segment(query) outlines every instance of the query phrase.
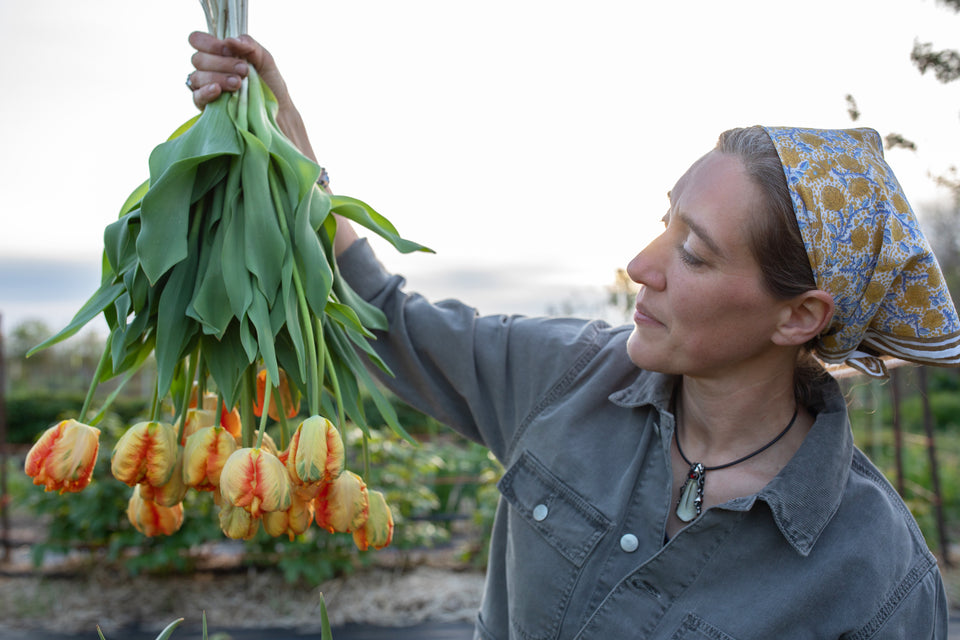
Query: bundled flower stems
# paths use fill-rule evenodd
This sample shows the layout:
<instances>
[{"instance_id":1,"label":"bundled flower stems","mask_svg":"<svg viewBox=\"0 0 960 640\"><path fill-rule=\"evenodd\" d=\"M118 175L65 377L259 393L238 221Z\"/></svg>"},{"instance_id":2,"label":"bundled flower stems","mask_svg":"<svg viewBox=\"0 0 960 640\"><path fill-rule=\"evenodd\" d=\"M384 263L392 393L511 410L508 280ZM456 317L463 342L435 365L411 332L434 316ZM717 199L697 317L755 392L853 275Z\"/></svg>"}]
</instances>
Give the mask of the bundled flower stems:
<instances>
[{"instance_id":1,"label":"bundled flower stems","mask_svg":"<svg viewBox=\"0 0 960 640\"><path fill-rule=\"evenodd\" d=\"M250 538L261 526L272 535L300 535L314 522L328 531L351 532L359 549L380 548L390 543L394 522L381 493L367 488L359 474L344 470L343 428L348 419L367 432L360 390L368 393L387 424L406 437L393 409L365 369L364 356L389 374L368 343L374 329L386 329L384 314L358 297L339 274L332 250L338 214L379 234L401 252L428 250L401 237L390 222L359 199L327 194L316 185L322 169L301 154L278 128L277 100L252 67L240 90L221 96L150 153L148 178L122 205L118 220L105 227L101 285L64 329L32 351L63 341L102 313L110 330L106 346L78 420L67 420L46 431L29 454L24 470L48 490L79 491L90 482L99 442L97 425L114 396L93 416L88 416L97 384L118 377L125 382L153 356L158 374L149 418L129 428L114 446L111 461L112 475L132 488L127 517L145 535L170 534L183 524L182 500L187 491L211 491L217 497L221 529L231 538ZM246 32L246 2L202 0L210 32L222 39ZM290 426L304 399L310 418ZM266 431L268 423L279 424L279 447Z\"/></svg>"}]
</instances>

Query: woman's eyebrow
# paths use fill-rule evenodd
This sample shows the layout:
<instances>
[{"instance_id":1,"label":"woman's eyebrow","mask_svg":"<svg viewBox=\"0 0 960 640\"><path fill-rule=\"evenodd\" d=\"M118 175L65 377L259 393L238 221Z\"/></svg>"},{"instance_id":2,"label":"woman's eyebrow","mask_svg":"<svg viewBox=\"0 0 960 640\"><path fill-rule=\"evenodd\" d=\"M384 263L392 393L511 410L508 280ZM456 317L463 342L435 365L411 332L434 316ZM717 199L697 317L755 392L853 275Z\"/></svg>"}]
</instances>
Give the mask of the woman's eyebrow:
<instances>
[{"instance_id":1,"label":"woman's eyebrow","mask_svg":"<svg viewBox=\"0 0 960 640\"><path fill-rule=\"evenodd\" d=\"M678 218L705 244L711 252L720 257L725 257L725 252L721 249L719 245L710 235L703 226L693 220L682 211L677 211Z\"/></svg>"}]
</instances>

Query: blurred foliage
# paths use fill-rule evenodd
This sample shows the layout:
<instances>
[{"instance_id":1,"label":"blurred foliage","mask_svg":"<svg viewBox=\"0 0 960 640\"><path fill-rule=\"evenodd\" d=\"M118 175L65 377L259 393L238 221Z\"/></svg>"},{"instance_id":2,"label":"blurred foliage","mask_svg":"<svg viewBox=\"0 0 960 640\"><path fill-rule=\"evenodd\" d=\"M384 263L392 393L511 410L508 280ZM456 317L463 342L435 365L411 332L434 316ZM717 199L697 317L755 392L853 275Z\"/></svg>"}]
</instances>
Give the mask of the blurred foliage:
<instances>
[{"instance_id":1,"label":"blurred foliage","mask_svg":"<svg viewBox=\"0 0 960 640\"><path fill-rule=\"evenodd\" d=\"M84 397L83 393L75 391L50 391L42 389L29 391L19 391L6 397L6 405L8 424L7 441L13 444L32 444L44 430L62 420L77 417L83 403ZM147 399L138 397L128 398L120 397L112 403L110 409L123 423L131 424L146 413L149 408Z\"/></svg>"},{"instance_id":2,"label":"blurred foliage","mask_svg":"<svg viewBox=\"0 0 960 640\"><path fill-rule=\"evenodd\" d=\"M924 422L923 392L916 367L903 367L898 370L900 397L899 413L902 435L903 498L917 520L930 548L936 551L940 544L935 507L938 498L934 495L928 444ZM960 370L931 368L926 369L928 376L927 393L933 430L942 507L948 540L960 538ZM891 381L876 381L858 377L846 382L846 387L855 442L882 471L894 487L899 487L897 470Z\"/></svg>"}]
</instances>

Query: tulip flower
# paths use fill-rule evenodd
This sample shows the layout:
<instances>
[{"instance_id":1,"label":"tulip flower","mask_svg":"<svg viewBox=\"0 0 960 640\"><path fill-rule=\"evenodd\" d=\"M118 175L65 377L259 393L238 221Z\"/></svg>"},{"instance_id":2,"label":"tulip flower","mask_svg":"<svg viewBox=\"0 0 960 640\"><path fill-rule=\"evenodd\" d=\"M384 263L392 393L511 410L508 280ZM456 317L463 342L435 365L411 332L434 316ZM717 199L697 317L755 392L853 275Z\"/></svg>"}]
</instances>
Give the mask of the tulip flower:
<instances>
[{"instance_id":1,"label":"tulip flower","mask_svg":"<svg viewBox=\"0 0 960 640\"><path fill-rule=\"evenodd\" d=\"M225 404L221 407L220 425L227 429L235 438L239 442L242 436L241 432L242 430L241 417L236 407L229 411ZM204 394L201 409L216 413L217 407L221 405L219 397L216 393L208 392ZM195 383L189 406L191 408L197 407L197 386Z\"/></svg>"},{"instance_id":2,"label":"tulip flower","mask_svg":"<svg viewBox=\"0 0 960 640\"><path fill-rule=\"evenodd\" d=\"M219 518L221 529L225 535L229 538L237 540L248 540L253 538L256 534L260 525L260 519L254 517L246 510L240 507L236 507L229 503L225 503L220 507Z\"/></svg>"},{"instance_id":3,"label":"tulip flower","mask_svg":"<svg viewBox=\"0 0 960 640\"><path fill-rule=\"evenodd\" d=\"M29 451L25 461L25 473L32 478L34 484L44 486L46 491L79 492L90 483L99 448L99 429L71 419L61 422L45 431Z\"/></svg>"},{"instance_id":4,"label":"tulip flower","mask_svg":"<svg viewBox=\"0 0 960 640\"><path fill-rule=\"evenodd\" d=\"M332 532L350 532L361 528L368 518L369 504L367 488L362 478L352 471L346 470L333 482L323 484L314 500L316 521L318 526Z\"/></svg>"},{"instance_id":5,"label":"tulip flower","mask_svg":"<svg viewBox=\"0 0 960 640\"><path fill-rule=\"evenodd\" d=\"M353 531L353 539L356 546L359 550L364 551L371 547L379 550L389 545L393 538L394 524L391 512L382 493L378 491L369 491L369 516L362 527Z\"/></svg>"},{"instance_id":6,"label":"tulip flower","mask_svg":"<svg viewBox=\"0 0 960 640\"><path fill-rule=\"evenodd\" d=\"M186 495L188 488L183 479L183 468L184 460L183 449L179 448L173 472L167 482L159 487L154 487L146 483L139 484L140 496L144 499L165 507L173 507L182 502Z\"/></svg>"},{"instance_id":7,"label":"tulip flower","mask_svg":"<svg viewBox=\"0 0 960 640\"><path fill-rule=\"evenodd\" d=\"M293 418L299 413L301 400L299 391L290 385L288 378L285 372L281 369L279 373L280 380L278 385L279 395L286 418ZM257 377L257 397L254 407L254 414L258 417L262 416L266 384L266 370L261 370ZM275 400L271 399L268 409L268 416L274 420L279 421L280 417L276 410Z\"/></svg>"},{"instance_id":8,"label":"tulip flower","mask_svg":"<svg viewBox=\"0 0 960 640\"><path fill-rule=\"evenodd\" d=\"M261 449L270 453L274 456L279 458L281 454L280 453L274 441L269 433L264 432L263 437L261 444Z\"/></svg>"},{"instance_id":9,"label":"tulip flower","mask_svg":"<svg viewBox=\"0 0 960 640\"><path fill-rule=\"evenodd\" d=\"M215 409L211 410L191 408L187 412L187 416L184 427L182 436L179 444L183 446L191 435L204 428L214 426L216 422L215 413Z\"/></svg>"},{"instance_id":10,"label":"tulip flower","mask_svg":"<svg viewBox=\"0 0 960 640\"><path fill-rule=\"evenodd\" d=\"M178 454L177 431L171 424L160 422L140 422L129 428L117 442L112 453L111 468L115 478L131 486L144 482L156 488L166 484L174 470L176 459Z\"/></svg>"},{"instance_id":11,"label":"tulip flower","mask_svg":"<svg viewBox=\"0 0 960 640\"><path fill-rule=\"evenodd\" d=\"M232 505L246 509L255 519L266 512L288 510L291 502L291 486L285 467L278 457L260 448L241 448L230 455L223 468L220 479L220 489L224 499Z\"/></svg>"},{"instance_id":12,"label":"tulip flower","mask_svg":"<svg viewBox=\"0 0 960 640\"><path fill-rule=\"evenodd\" d=\"M183 505L179 503L172 507L166 507L142 498L139 485L134 487L131 497L128 503L127 514L129 521L139 532L148 537L153 537L159 535L171 535L181 528L184 516Z\"/></svg>"},{"instance_id":13,"label":"tulip flower","mask_svg":"<svg viewBox=\"0 0 960 640\"><path fill-rule=\"evenodd\" d=\"M235 439L225 428L218 426L207 426L191 435L187 440L183 455L182 479L185 485L201 491L213 491L219 487L223 468L228 458L238 447Z\"/></svg>"},{"instance_id":14,"label":"tulip flower","mask_svg":"<svg viewBox=\"0 0 960 640\"><path fill-rule=\"evenodd\" d=\"M240 413L236 407L228 411L225 405L221 410L220 425L223 427L233 436L239 444L242 438L242 425Z\"/></svg>"},{"instance_id":15,"label":"tulip flower","mask_svg":"<svg viewBox=\"0 0 960 640\"><path fill-rule=\"evenodd\" d=\"M285 511L276 511L263 514L262 520L265 531L274 538L286 533L291 541L298 535L305 533L314 519L314 505L311 499L305 498L294 492L291 498L290 508Z\"/></svg>"},{"instance_id":16,"label":"tulip flower","mask_svg":"<svg viewBox=\"0 0 960 640\"><path fill-rule=\"evenodd\" d=\"M312 416L301 423L292 437L285 462L291 478L297 485L308 485L324 482L330 482L340 476L344 466L344 446L339 432L331 422L321 416Z\"/></svg>"}]
</instances>

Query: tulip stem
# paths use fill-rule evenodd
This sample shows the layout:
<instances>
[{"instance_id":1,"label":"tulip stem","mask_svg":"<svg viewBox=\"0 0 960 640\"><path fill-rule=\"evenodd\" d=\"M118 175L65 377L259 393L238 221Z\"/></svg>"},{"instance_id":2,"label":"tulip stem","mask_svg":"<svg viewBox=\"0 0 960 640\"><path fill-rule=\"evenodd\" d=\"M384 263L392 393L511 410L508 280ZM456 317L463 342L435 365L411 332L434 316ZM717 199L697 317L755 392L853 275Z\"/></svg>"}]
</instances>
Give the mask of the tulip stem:
<instances>
[{"instance_id":1,"label":"tulip stem","mask_svg":"<svg viewBox=\"0 0 960 640\"><path fill-rule=\"evenodd\" d=\"M274 390L274 403L279 419L278 421L280 425L280 438L279 449L282 450L286 448L286 443L288 431L288 425L287 421L286 410L282 405L281 395L278 388Z\"/></svg>"},{"instance_id":2,"label":"tulip stem","mask_svg":"<svg viewBox=\"0 0 960 640\"><path fill-rule=\"evenodd\" d=\"M264 391L263 408L261 415L259 430L256 446L257 450L261 447L269 413L268 409L271 398L273 386L268 373ZM281 416L282 414L282 407L281 409Z\"/></svg>"},{"instance_id":3,"label":"tulip stem","mask_svg":"<svg viewBox=\"0 0 960 640\"><path fill-rule=\"evenodd\" d=\"M307 354L307 374L304 381L307 393L309 411L311 415L319 415L320 381L321 373L318 366L317 353L317 342L313 329L313 324L310 320L311 313L306 300L304 286L295 260L291 271L306 343L305 348ZM280 191L274 172L270 172L268 178L270 189L278 219L278 224L283 235L289 238L290 233L285 216L283 202L280 197ZM322 344L322 332L319 340Z\"/></svg>"},{"instance_id":4,"label":"tulip stem","mask_svg":"<svg viewBox=\"0 0 960 640\"><path fill-rule=\"evenodd\" d=\"M185 386L179 412L180 420L177 442L182 442L183 436L185 432L185 426L189 409L189 404L192 391L193 383L199 363L199 346L189 357L187 368L185 375ZM198 406L200 406L200 399L198 396Z\"/></svg>"},{"instance_id":5,"label":"tulip stem","mask_svg":"<svg viewBox=\"0 0 960 640\"><path fill-rule=\"evenodd\" d=\"M326 365L330 367L331 373L330 379L333 389L334 397L339 400L341 396L340 393L339 381L333 370L333 363L329 351L324 351L324 356L326 361ZM341 434L341 438L343 438L345 419L343 403L338 401L337 406L338 415L337 416L337 427Z\"/></svg>"},{"instance_id":6,"label":"tulip stem","mask_svg":"<svg viewBox=\"0 0 960 640\"><path fill-rule=\"evenodd\" d=\"M308 375L305 384L307 392L310 415L319 415L319 398L320 394L318 386L319 370L319 364L317 360L317 338L314 333L313 324L310 319L311 314L305 296L303 284L298 270L294 268L293 277L296 293L301 312L306 341L306 348L308 359ZM322 341L322 333L319 340Z\"/></svg>"},{"instance_id":7,"label":"tulip stem","mask_svg":"<svg viewBox=\"0 0 960 640\"><path fill-rule=\"evenodd\" d=\"M255 394L256 374L254 365L250 365L246 369L241 388L241 408L242 440L244 448L252 445L253 441L253 409Z\"/></svg>"},{"instance_id":8,"label":"tulip stem","mask_svg":"<svg viewBox=\"0 0 960 640\"><path fill-rule=\"evenodd\" d=\"M105 346L84 401L79 416L79 422L86 424L86 415L90 408L101 376L105 367L111 350L112 338L112 334L110 339L108 339Z\"/></svg>"},{"instance_id":9,"label":"tulip stem","mask_svg":"<svg viewBox=\"0 0 960 640\"><path fill-rule=\"evenodd\" d=\"M158 380L153 389L151 401L150 414L150 420L154 422L158 420L160 404L159 395L159 385Z\"/></svg>"},{"instance_id":10,"label":"tulip stem","mask_svg":"<svg viewBox=\"0 0 960 640\"><path fill-rule=\"evenodd\" d=\"M222 427L224 426L223 421L224 400L222 395L218 393L216 412L215 418L216 424ZM200 404L202 405L202 400Z\"/></svg>"}]
</instances>

